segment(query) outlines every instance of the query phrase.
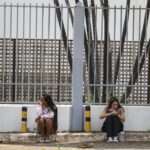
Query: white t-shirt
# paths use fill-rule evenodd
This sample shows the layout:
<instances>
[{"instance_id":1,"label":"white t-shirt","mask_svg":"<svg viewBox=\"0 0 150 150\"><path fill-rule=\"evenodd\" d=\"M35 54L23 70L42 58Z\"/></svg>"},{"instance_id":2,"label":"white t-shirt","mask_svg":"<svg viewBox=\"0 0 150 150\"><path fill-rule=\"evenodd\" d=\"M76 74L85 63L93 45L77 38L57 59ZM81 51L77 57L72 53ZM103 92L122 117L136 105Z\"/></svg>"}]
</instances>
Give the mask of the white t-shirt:
<instances>
[{"instance_id":1,"label":"white t-shirt","mask_svg":"<svg viewBox=\"0 0 150 150\"><path fill-rule=\"evenodd\" d=\"M43 108L39 105L37 108L37 116L40 116L42 118L54 118L54 113L50 108L46 108L42 109Z\"/></svg>"}]
</instances>

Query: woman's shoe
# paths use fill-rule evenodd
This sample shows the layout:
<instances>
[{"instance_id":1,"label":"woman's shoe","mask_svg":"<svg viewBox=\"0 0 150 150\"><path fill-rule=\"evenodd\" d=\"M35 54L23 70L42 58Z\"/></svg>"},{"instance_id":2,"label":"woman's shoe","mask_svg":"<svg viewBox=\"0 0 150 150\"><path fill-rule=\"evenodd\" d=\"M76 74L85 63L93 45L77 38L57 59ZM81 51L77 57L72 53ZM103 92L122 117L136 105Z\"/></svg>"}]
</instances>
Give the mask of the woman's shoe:
<instances>
[{"instance_id":1,"label":"woman's shoe","mask_svg":"<svg viewBox=\"0 0 150 150\"><path fill-rule=\"evenodd\" d=\"M45 139L45 143L47 143L51 142L50 138L48 137L46 138Z\"/></svg>"},{"instance_id":2,"label":"woman's shoe","mask_svg":"<svg viewBox=\"0 0 150 150\"><path fill-rule=\"evenodd\" d=\"M114 137L113 140L113 142L118 143L119 142L118 137Z\"/></svg>"},{"instance_id":3,"label":"woman's shoe","mask_svg":"<svg viewBox=\"0 0 150 150\"><path fill-rule=\"evenodd\" d=\"M39 142L41 143L45 143L45 138L41 137L40 136Z\"/></svg>"},{"instance_id":4,"label":"woman's shoe","mask_svg":"<svg viewBox=\"0 0 150 150\"><path fill-rule=\"evenodd\" d=\"M109 143L113 142L113 141L112 137L108 137L107 143L108 142Z\"/></svg>"}]
</instances>

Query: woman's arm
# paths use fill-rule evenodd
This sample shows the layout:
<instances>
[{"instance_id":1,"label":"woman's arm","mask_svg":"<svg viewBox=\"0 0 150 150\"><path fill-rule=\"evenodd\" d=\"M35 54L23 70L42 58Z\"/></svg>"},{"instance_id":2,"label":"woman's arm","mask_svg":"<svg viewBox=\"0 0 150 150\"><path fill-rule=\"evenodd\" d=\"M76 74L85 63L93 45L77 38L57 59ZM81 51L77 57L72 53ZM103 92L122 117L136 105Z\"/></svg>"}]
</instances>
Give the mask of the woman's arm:
<instances>
[{"instance_id":1,"label":"woman's arm","mask_svg":"<svg viewBox=\"0 0 150 150\"><path fill-rule=\"evenodd\" d=\"M35 122L39 121L41 117L42 111L42 109L41 105L38 105L36 109L36 115Z\"/></svg>"},{"instance_id":2,"label":"woman's arm","mask_svg":"<svg viewBox=\"0 0 150 150\"><path fill-rule=\"evenodd\" d=\"M119 111L121 112L118 113L118 117L120 118L120 120L124 122L125 120L125 111L122 107Z\"/></svg>"},{"instance_id":3,"label":"woman's arm","mask_svg":"<svg viewBox=\"0 0 150 150\"><path fill-rule=\"evenodd\" d=\"M40 120L41 116L39 116L35 118L35 122L38 122Z\"/></svg>"},{"instance_id":4,"label":"woman's arm","mask_svg":"<svg viewBox=\"0 0 150 150\"><path fill-rule=\"evenodd\" d=\"M104 109L102 113L100 115L100 119L103 119L113 114L111 113L113 112L108 113L107 114L106 109Z\"/></svg>"}]
</instances>

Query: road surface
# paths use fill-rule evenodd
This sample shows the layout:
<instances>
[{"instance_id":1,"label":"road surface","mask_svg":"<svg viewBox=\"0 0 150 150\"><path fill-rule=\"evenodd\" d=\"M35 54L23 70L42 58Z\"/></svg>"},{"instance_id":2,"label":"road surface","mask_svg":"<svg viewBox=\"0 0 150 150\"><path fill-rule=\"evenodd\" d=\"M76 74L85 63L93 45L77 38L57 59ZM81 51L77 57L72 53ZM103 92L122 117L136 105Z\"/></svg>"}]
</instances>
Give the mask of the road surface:
<instances>
[{"instance_id":1,"label":"road surface","mask_svg":"<svg viewBox=\"0 0 150 150\"><path fill-rule=\"evenodd\" d=\"M37 144L29 145L23 144L25 145L17 144L0 144L0 150L110 150L114 149L121 150L137 150L135 149L142 150L146 149L144 150L150 149L150 142L134 142L122 143L116 144L114 143L110 144L102 142L101 143L97 142L95 143L85 143L67 144L69 143L63 144L56 143L50 144Z\"/></svg>"}]
</instances>

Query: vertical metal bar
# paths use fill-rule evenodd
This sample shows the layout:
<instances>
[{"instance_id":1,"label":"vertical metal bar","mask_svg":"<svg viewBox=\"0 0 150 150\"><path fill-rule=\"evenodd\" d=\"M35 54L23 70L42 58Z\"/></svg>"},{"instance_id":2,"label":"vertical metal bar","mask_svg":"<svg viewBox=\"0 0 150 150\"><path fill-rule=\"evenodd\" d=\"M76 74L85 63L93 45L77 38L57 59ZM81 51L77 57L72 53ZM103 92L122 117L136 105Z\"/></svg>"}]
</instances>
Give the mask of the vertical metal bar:
<instances>
[{"instance_id":1,"label":"vertical metal bar","mask_svg":"<svg viewBox=\"0 0 150 150\"><path fill-rule=\"evenodd\" d=\"M125 58L122 51L122 47L121 49L121 53L120 58L121 61L121 55L122 57L122 65L121 72L122 76L121 89L121 97L123 92L124 92L124 87L125 75L124 71L125 73L124 65L125 67L124 58ZM125 23L127 27L128 23L125 21L126 17L127 15L128 17L128 9L129 9L127 5L126 10L123 8L123 13L125 11L126 14L124 18L124 25ZM123 45L127 44L126 43L126 41L124 38L124 42L123 40L120 41L122 41L121 46L123 42ZM124 26L123 24L122 31L122 35L123 37L123 31L124 33L123 29L124 31ZM127 48L124 46L123 49ZM125 99L124 102L122 103L125 103ZM122 39L122 37L120 38ZM127 31L126 32L127 34Z\"/></svg>"},{"instance_id":2,"label":"vertical metal bar","mask_svg":"<svg viewBox=\"0 0 150 150\"><path fill-rule=\"evenodd\" d=\"M147 76L148 70L147 62L146 64L147 60L146 62L147 57L146 48L145 47L147 46L144 46L144 50L145 48L143 56L144 54L145 56L144 69L144 78L148 77ZM143 89L144 89L144 93L146 96L145 97L146 99L145 99L147 102L147 97L148 98L146 93L147 91L147 84L145 81L143 85L144 86ZM148 38L147 40L148 36L147 37L148 33L147 35L148 29L147 31L148 26L147 26L146 30L145 39L144 45L147 45ZM149 10L148 10L150 7L148 8L146 8L146 15L147 15ZM146 16L146 24L148 25L148 19ZM144 99L143 100L144 102Z\"/></svg>"},{"instance_id":3,"label":"vertical metal bar","mask_svg":"<svg viewBox=\"0 0 150 150\"><path fill-rule=\"evenodd\" d=\"M37 71L36 66L37 62L36 64L37 60L37 55L36 57L37 51L37 31L38 33L37 29L38 17L38 4L36 4L35 11L35 41L34 45L35 43L34 56L34 101L36 101L37 95L36 93L37 89L37 84L36 86L37 78Z\"/></svg>"},{"instance_id":4,"label":"vertical metal bar","mask_svg":"<svg viewBox=\"0 0 150 150\"><path fill-rule=\"evenodd\" d=\"M3 67L2 80L2 101L5 101L5 89L4 85L5 81L5 71L6 57L6 3L4 3L4 8L3 6L4 11L3 14L4 12L3 17L4 21L3 19L4 22L3 27L3 64L2 69Z\"/></svg>"},{"instance_id":5,"label":"vertical metal bar","mask_svg":"<svg viewBox=\"0 0 150 150\"><path fill-rule=\"evenodd\" d=\"M69 10L71 10L70 6L70 4L67 9L67 32L66 30L67 34L67 51L66 49L67 53L67 59L68 59L69 45L69 26L70 28L69 23ZM67 68L66 70L66 77L67 79L66 84L69 84L68 80L69 78L69 72L70 72ZM70 98L69 95L69 89L68 85L66 85L67 93L67 100L68 102ZM71 12L72 12L73 11L71 11Z\"/></svg>"},{"instance_id":6,"label":"vertical metal bar","mask_svg":"<svg viewBox=\"0 0 150 150\"><path fill-rule=\"evenodd\" d=\"M108 21L109 14L108 10L109 6L108 4L108 0L106 0L104 4L104 11L103 9L104 13L104 27L105 25L104 30L104 47L103 54L104 52L103 59L103 83L104 87L103 85L102 101L105 103L107 100L107 76L108 74L107 75L108 68L107 70L108 64L107 65L108 60L108 55L107 57L109 47L108 46L108 38L109 40L108 36L109 30L108 32L109 28L109 23L108 25L109 19Z\"/></svg>"},{"instance_id":7,"label":"vertical metal bar","mask_svg":"<svg viewBox=\"0 0 150 150\"><path fill-rule=\"evenodd\" d=\"M97 86L97 73L96 75L97 69L97 56L96 58L97 54L97 33L95 33L94 36L94 67L95 65L94 72L94 102L95 104L97 100L96 99L96 89L100 88ZM95 20L94 21L96 22L92 23L96 26L93 28L97 29L97 6L93 8L90 9L95 9L92 11L95 11ZM97 32L96 30L95 32Z\"/></svg>"},{"instance_id":8,"label":"vertical metal bar","mask_svg":"<svg viewBox=\"0 0 150 150\"><path fill-rule=\"evenodd\" d=\"M61 87L60 89L61 83L61 79L60 81L61 77L60 79L61 75L60 76L61 71L61 40L59 40L59 48L58 52L59 50L58 55L58 77L57 81L58 79L57 84L57 101L60 102L60 93Z\"/></svg>"},{"instance_id":9,"label":"vertical metal bar","mask_svg":"<svg viewBox=\"0 0 150 150\"><path fill-rule=\"evenodd\" d=\"M122 39L121 40L122 32L122 17L123 13L122 10L123 12L123 8L121 5L120 9L121 7L120 12L120 44L121 46ZM120 87L121 83L120 85L121 81L120 83L121 79L121 76L120 78L121 72L120 70L118 73L118 81L119 85L118 90L119 100L120 98L120 90L122 90L122 87ZM121 58L121 47L119 49L119 54Z\"/></svg>"},{"instance_id":10,"label":"vertical metal bar","mask_svg":"<svg viewBox=\"0 0 150 150\"><path fill-rule=\"evenodd\" d=\"M22 59L21 63L22 61L21 67L22 65L21 76L21 80L22 78L21 83L21 101L23 102L25 97L24 96L24 87L25 89L24 82L24 77L25 69L24 71L25 63L25 38L24 40L25 36L25 4L23 4L23 27L22 25L23 30L22 43Z\"/></svg>"},{"instance_id":11,"label":"vertical metal bar","mask_svg":"<svg viewBox=\"0 0 150 150\"><path fill-rule=\"evenodd\" d=\"M57 85L58 83L57 88L58 89L57 92L58 90L57 99L59 103L61 101L61 97L63 97L62 94L64 93L63 90L65 88L61 87L61 73L62 73L63 76L64 74L64 72L61 72L61 47L61 43L63 36L62 38L62 34L60 34L59 46L58 57L58 74ZM61 10L60 8L61 14L61 18L60 29L60 33L62 31L63 19L63 7L61 4ZM67 42L66 48L68 48L68 39ZM64 63L62 65L64 71ZM64 62L64 58L63 57L63 62Z\"/></svg>"},{"instance_id":12,"label":"vertical metal bar","mask_svg":"<svg viewBox=\"0 0 150 150\"><path fill-rule=\"evenodd\" d=\"M62 57L63 56L61 63L63 69L60 71L60 90L61 88L60 101L62 99L66 99L64 97L65 95L65 91L66 93L65 88L66 88L64 84L64 86L61 86L61 77L62 75L65 79L66 72L65 71L65 57L63 53ZM60 26L62 32L63 23L64 13L64 9L62 4L60 9L61 13L61 25ZM66 35L66 48L65 46L66 50L67 53L68 49L67 51L68 48L68 40L67 42L68 38ZM60 38L61 39L63 39L62 34ZM64 23L64 28L65 26L65 21ZM67 33L66 34L67 36Z\"/></svg>"},{"instance_id":13,"label":"vertical metal bar","mask_svg":"<svg viewBox=\"0 0 150 150\"><path fill-rule=\"evenodd\" d=\"M70 37L69 31L70 27L69 20L69 10L73 9L69 6L71 5L69 5L67 11L67 60L69 56L68 57L69 47L69 35ZM68 70L67 68L67 79L69 78L70 74L69 75L70 72L69 68ZM69 89L70 89L67 84L68 93L68 100L66 101L69 101L70 97L69 96L69 91L70 93ZM68 83L66 82L68 84L70 83L68 82ZM68 80L67 80L67 81L68 81Z\"/></svg>"},{"instance_id":14,"label":"vertical metal bar","mask_svg":"<svg viewBox=\"0 0 150 150\"><path fill-rule=\"evenodd\" d=\"M89 78L88 82L89 80L88 85L88 103L90 99L91 101L92 96L91 98L92 94L90 90L92 87L93 86L90 80L91 78L91 74L90 70L91 72L90 68L91 70L90 63L91 59L90 61L91 57L90 58L91 53L91 41L90 36L91 38L91 32L86 31L89 33L87 33L88 37L88 66ZM90 16L88 16L88 20L87 27L89 30L90 26ZM88 13L89 12L89 8L84 8L87 9Z\"/></svg>"},{"instance_id":15,"label":"vertical metal bar","mask_svg":"<svg viewBox=\"0 0 150 150\"><path fill-rule=\"evenodd\" d=\"M147 78L148 76L148 81L147 86L148 84L147 95L147 104L150 104L150 50L148 53L148 65L147 63L148 67L148 71ZM149 12L150 10L150 8L146 8L148 9Z\"/></svg>"},{"instance_id":16,"label":"vertical metal bar","mask_svg":"<svg viewBox=\"0 0 150 150\"><path fill-rule=\"evenodd\" d=\"M9 17L10 21L10 26L9 39L9 70L8 68L9 72L9 102L11 102L11 90L12 84L11 86L12 79L11 66L11 45L13 44L12 39L12 2L9 8L10 8L10 19ZM12 66L13 68L14 63ZM13 70L12 71L13 73Z\"/></svg>"},{"instance_id":17,"label":"vertical metal bar","mask_svg":"<svg viewBox=\"0 0 150 150\"><path fill-rule=\"evenodd\" d=\"M32 23L31 18L32 13L31 11L31 7L32 7L30 2L29 9L29 36L28 34L29 38L29 58L27 58L28 60L28 100L29 102L31 97L30 96L30 74L34 72L33 71L31 68L31 21Z\"/></svg>"},{"instance_id":18,"label":"vertical metal bar","mask_svg":"<svg viewBox=\"0 0 150 150\"><path fill-rule=\"evenodd\" d=\"M129 104L127 102L127 97L125 92L125 105Z\"/></svg>"},{"instance_id":19,"label":"vertical metal bar","mask_svg":"<svg viewBox=\"0 0 150 150\"><path fill-rule=\"evenodd\" d=\"M131 59L132 59L131 63L133 64L135 59L135 56L136 52L134 48L134 39L135 41L134 36L134 34L135 30L134 32L135 22L135 6L133 6L132 10L133 8L132 21L132 45L133 43L132 48L132 54ZM135 87L133 87L132 98L133 104L134 102L134 93ZM135 85L133 83L133 73L131 68L132 75L131 84L131 85Z\"/></svg>"},{"instance_id":20,"label":"vertical metal bar","mask_svg":"<svg viewBox=\"0 0 150 150\"><path fill-rule=\"evenodd\" d=\"M94 89L93 94L93 103L97 103L95 102L99 100L99 96L97 91L98 89L98 85L97 87L96 82L100 82L99 81L97 77L98 74L97 74L99 71L99 67L97 67L96 58L97 60L97 54L96 50L97 52L95 41L96 43L97 38L97 34L96 21L96 15L97 11L96 13L96 8L94 0L91 0L91 6L90 10L91 18L92 23L90 24L92 25L91 28L91 29L93 33L92 45L93 53L93 62L94 66L93 73L93 79L94 77L93 82Z\"/></svg>"},{"instance_id":21,"label":"vertical metal bar","mask_svg":"<svg viewBox=\"0 0 150 150\"><path fill-rule=\"evenodd\" d=\"M127 36L126 34L126 38L127 44L126 42L126 47L128 50L129 41L128 36L129 36L128 32L128 27L129 29L128 25L127 26L126 30L127 30L126 32ZM129 21L130 10L130 5L126 8L129 9L127 12L127 15ZM125 91L127 82L128 80L128 75L126 75L126 82L124 86L124 91ZM125 98L124 102L126 103L124 104L127 104L127 100L126 97L127 99L126 94L125 92L125 96L124 98ZM126 24L129 24L128 23L127 21ZM126 68L126 63L125 66ZM127 58L127 60L128 60L128 59ZM129 64L129 61L128 62Z\"/></svg>"},{"instance_id":22,"label":"vertical metal bar","mask_svg":"<svg viewBox=\"0 0 150 150\"><path fill-rule=\"evenodd\" d=\"M55 10L54 26L54 42L53 43L54 45L52 50L54 55L53 56L52 61L52 65L56 64L56 58L55 58L57 54L56 51L53 50L56 49L56 44L57 30L57 8L53 9ZM51 69L53 70L52 73L52 77L55 82L56 83L57 83L56 74L56 66L52 67L54 66L51 67L55 69ZM52 93L53 91L52 95L55 95L55 90L52 89ZM59 8L60 10L60 7ZM61 14L61 11L60 12Z\"/></svg>"},{"instance_id":23,"label":"vertical metal bar","mask_svg":"<svg viewBox=\"0 0 150 150\"><path fill-rule=\"evenodd\" d=\"M116 52L116 20L117 22L116 13L116 6L115 4L114 11L114 50L113 48L114 53L113 58L114 56L113 60L114 58L114 64L116 64L116 55L117 57ZM114 93L116 89L116 87L113 87L113 96L114 94ZM113 78L113 86L115 83L115 78ZM115 67L114 69L114 75L115 73Z\"/></svg>"},{"instance_id":24,"label":"vertical metal bar","mask_svg":"<svg viewBox=\"0 0 150 150\"><path fill-rule=\"evenodd\" d=\"M149 11L148 13L150 7L148 8L149 7L145 8L145 12L146 16L148 16ZM145 41L149 41L148 40L147 38L148 38L147 34L148 36L147 32L147 28L144 30L146 30L145 35ZM148 17L145 18L147 19L145 20L148 27Z\"/></svg>"},{"instance_id":25,"label":"vertical metal bar","mask_svg":"<svg viewBox=\"0 0 150 150\"><path fill-rule=\"evenodd\" d=\"M138 40L139 40L138 47L139 47L138 50L138 73L137 71L139 77L140 73L139 71L140 69L140 62L139 64L140 56L140 44L141 30L141 5L139 8L139 26L138 31L139 29ZM138 84L138 90L137 88L138 92L138 96L140 100L140 104L141 102L141 92L142 94L141 89L141 85L140 87L141 83L139 81Z\"/></svg>"},{"instance_id":26,"label":"vertical metal bar","mask_svg":"<svg viewBox=\"0 0 150 150\"><path fill-rule=\"evenodd\" d=\"M12 40L13 44L13 67L12 80L13 85L12 86L12 101L15 102L16 98L16 92L15 94L16 90L16 85L17 87L16 82L16 39L14 39Z\"/></svg>"},{"instance_id":27,"label":"vertical metal bar","mask_svg":"<svg viewBox=\"0 0 150 150\"><path fill-rule=\"evenodd\" d=\"M91 103L95 103L96 94L95 96L96 92L96 87L97 89L96 80L96 47L95 42L96 38L95 33L94 35L93 33L93 38L91 39L91 43L93 46L92 45L93 51L93 60L94 66L93 70L94 68L93 73L93 79L94 77L92 85L93 87L93 96L91 100ZM94 8L95 10L95 7L91 7L91 9L89 6L89 11L90 9L89 13L90 15L93 10ZM94 33L94 31L92 32Z\"/></svg>"},{"instance_id":28,"label":"vertical metal bar","mask_svg":"<svg viewBox=\"0 0 150 150\"><path fill-rule=\"evenodd\" d=\"M51 16L51 7L49 3L48 10L48 55L50 50L49 48L50 46L50 41L51 27L51 18L50 20ZM49 72L51 71L47 70L47 92L48 90L49 84L48 86L49 82ZM48 62L49 64L49 61ZM49 70L49 67L48 68Z\"/></svg>"},{"instance_id":29,"label":"vertical metal bar","mask_svg":"<svg viewBox=\"0 0 150 150\"><path fill-rule=\"evenodd\" d=\"M18 59L19 55L18 50L19 52L18 47L18 32L19 18L19 5L17 4L16 10L17 8L17 12L16 16L17 14L16 18L17 16L16 21L16 66L15 79L16 88L15 89L15 101L18 100L18 84L17 86L18 80L18 74L19 76L18 71L18 67L19 69L18 64Z\"/></svg>"},{"instance_id":30,"label":"vertical metal bar","mask_svg":"<svg viewBox=\"0 0 150 150\"><path fill-rule=\"evenodd\" d=\"M109 61L109 55L110 51L109 42L110 38L109 40L110 36L109 38L109 4L107 8L106 7L107 11L107 14L108 12L107 17L107 53L106 57L107 55L106 62L106 67L107 65L106 70L106 102L109 98L109 89L112 87L109 87L109 74L110 74L109 70L110 72L109 67L110 67L109 64L110 66Z\"/></svg>"},{"instance_id":31,"label":"vertical metal bar","mask_svg":"<svg viewBox=\"0 0 150 150\"><path fill-rule=\"evenodd\" d=\"M42 43L41 48L41 61L40 59L41 63L40 76L40 94L42 97L43 87L43 78L44 64L44 54L43 50L44 52L43 48L44 42L43 36L44 28L44 4L42 4L42 27L41 32L42 30L41 35L41 41L42 41L41 45Z\"/></svg>"},{"instance_id":32,"label":"vertical metal bar","mask_svg":"<svg viewBox=\"0 0 150 150\"><path fill-rule=\"evenodd\" d=\"M101 91L100 93L101 89L101 85L100 87L101 82L101 78L100 80L101 74L101 61L100 63L101 59L100 57L101 57L100 53L101 55L100 50L100 36L98 30L99 24L100 26L99 22L101 18L100 11L99 7L96 5L96 26L95 24L96 28L97 35L96 44L97 56L96 60L97 58L97 65L98 63L97 68L98 66L97 75L97 79L98 89L97 87L98 91L97 89L98 95L99 96L97 102L100 103L101 103Z\"/></svg>"},{"instance_id":33,"label":"vertical metal bar","mask_svg":"<svg viewBox=\"0 0 150 150\"><path fill-rule=\"evenodd\" d=\"M101 41L103 41L103 34L104 30L103 29L104 27L103 22L104 24L103 15L104 17L103 12L104 14L102 7L101 9Z\"/></svg>"},{"instance_id":34,"label":"vertical metal bar","mask_svg":"<svg viewBox=\"0 0 150 150\"><path fill-rule=\"evenodd\" d=\"M104 57L103 56L102 52L103 48L103 41L104 43L103 36L103 30L104 32L103 28L104 28L103 22L104 24L103 15L104 11L103 13L103 8L99 8L101 9L101 35L100 40L101 38L100 43L100 58ZM100 86L100 96L101 94L100 99L100 103L102 103L102 92L103 86ZM102 59L99 60L101 61L100 65L104 63L103 61L102 63ZM102 73L100 75L101 80L102 80L103 76L102 78ZM99 83L101 84L102 82ZM100 71L102 72L102 70ZM102 67L101 66L101 68L102 68Z\"/></svg>"}]
</instances>

